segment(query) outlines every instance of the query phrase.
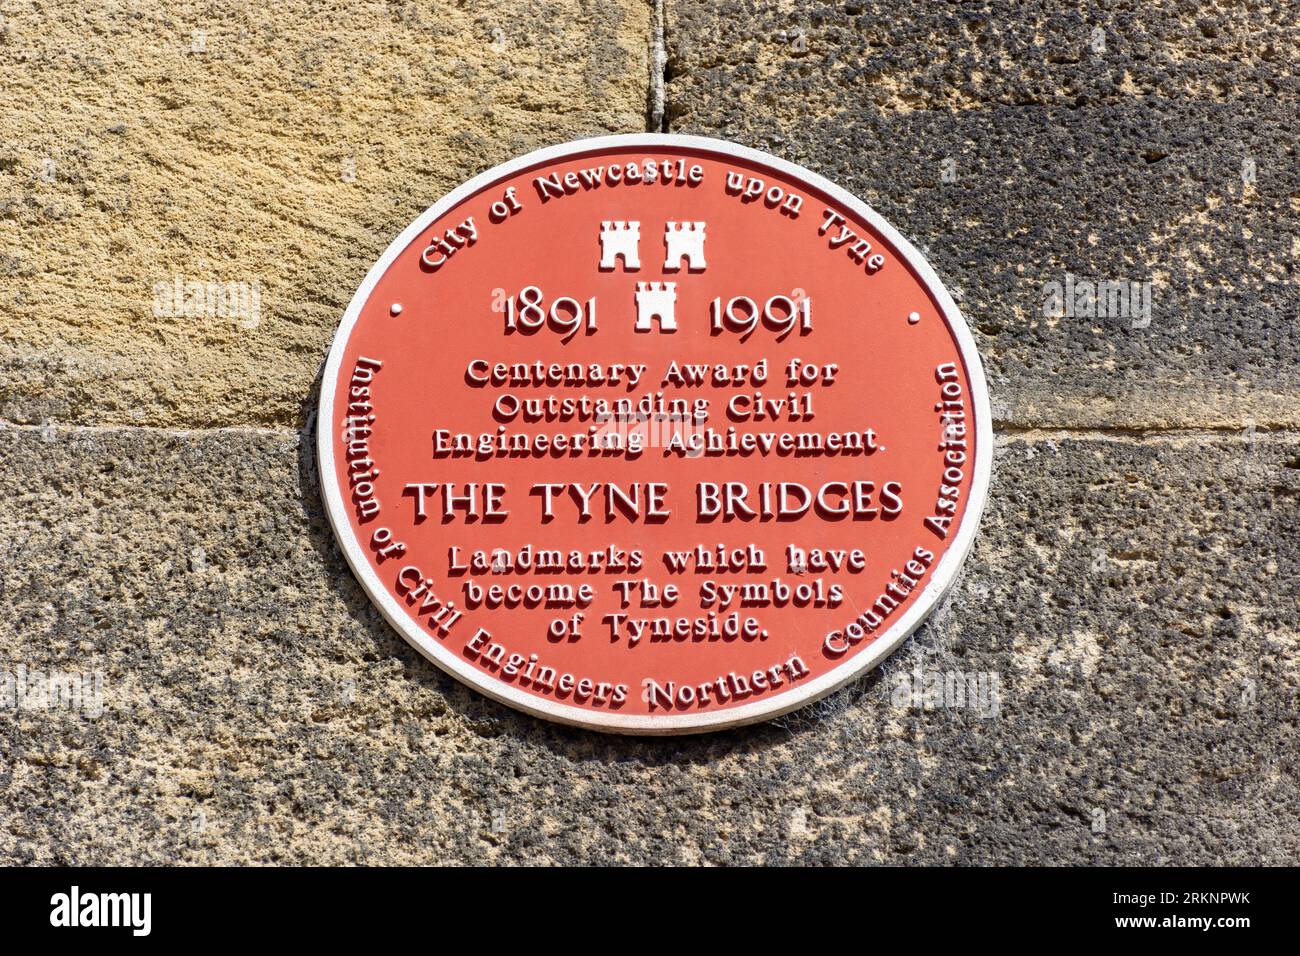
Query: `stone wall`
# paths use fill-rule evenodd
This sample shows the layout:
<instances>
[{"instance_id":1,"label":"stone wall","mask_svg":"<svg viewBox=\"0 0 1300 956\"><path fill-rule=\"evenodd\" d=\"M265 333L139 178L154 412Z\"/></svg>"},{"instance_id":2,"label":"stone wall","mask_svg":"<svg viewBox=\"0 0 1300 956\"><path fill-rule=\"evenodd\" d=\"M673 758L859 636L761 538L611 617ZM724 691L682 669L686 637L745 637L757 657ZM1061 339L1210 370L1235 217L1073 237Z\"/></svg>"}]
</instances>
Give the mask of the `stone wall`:
<instances>
[{"instance_id":1,"label":"stone wall","mask_svg":"<svg viewBox=\"0 0 1300 956\"><path fill-rule=\"evenodd\" d=\"M0 860L12 863L785 863L1297 863L1300 401L1298 125L1300 28L1286 5L803 2L590 0L251 3L95 0L79 5L12 4L0 18L0 275L0 671L101 673L103 711L0 710ZM535 721L481 698L426 662L391 630L348 572L323 515L312 454L314 384L340 315L367 268L416 214L469 175L542 144L649 127L729 138L801 163L857 192L927 253L969 317L990 377L999 440L992 495L976 548L950 602L877 673L809 709L766 725L695 738L652 740L601 736ZM1052 315L1045 289L1076 280L1150 282L1149 313ZM918 673L995 676L997 711L899 704ZM214 283L216 306L187 316L170 295L176 281Z\"/></svg>"}]
</instances>

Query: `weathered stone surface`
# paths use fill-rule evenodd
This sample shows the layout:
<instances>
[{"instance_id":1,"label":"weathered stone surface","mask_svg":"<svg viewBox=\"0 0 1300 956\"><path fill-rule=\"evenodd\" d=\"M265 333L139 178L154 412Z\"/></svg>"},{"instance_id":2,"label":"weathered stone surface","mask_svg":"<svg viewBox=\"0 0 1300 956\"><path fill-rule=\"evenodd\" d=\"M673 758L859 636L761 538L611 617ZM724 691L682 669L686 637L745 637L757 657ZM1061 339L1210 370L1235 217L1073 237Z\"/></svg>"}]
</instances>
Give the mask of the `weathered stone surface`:
<instances>
[{"instance_id":1,"label":"weathered stone surface","mask_svg":"<svg viewBox=\"0 0 1300 956\"><path fill-rule=\"evenodd\" d=\"M347 570L322 515L310 452L293 431L0 428L0 533L0 670L103 671L103 715L39 709L1 714L0 858L8 862L928 862L1293 863L1299 836L1295 814L1300 564L1294 532L1300 496L1300 441L1194 436L1134 440L1041 433L1001 439L990 508L971 563L952 601L879 672L827 701L777 723L697 738L657 740L604 737L528 719L470 692L423 660L386 625ZM900 679L918 665L928 672L993 673L1001 683L996 717L963 708L912 709L893 700Z\"/></svg>"},{"instance_id":2,"label":"weathered stone surface","mask_svg":"<svg viewBox=\"0 0 1300 956\"><path fill-rule=\"evenodd\" d=\"M1215 9L1192 3L1121 10L1036 3L1003 5L860 2L777 3L731 0L708 5L668 0L667 123L673 131L717 136L764 148L821 172L859 194L925 251L966 312L986 361L998 419L1011 425L1120 428L1296 426L1300 423L1300 293L1297 284L1300 170L1295 157L1300 99L1300 27L1277 6L1252 4ZM1088 281L1151 281L1151 312L1099 318L1048 315L1046 283L1065 283L1067 273Z\"/></svg>"},{"instance_id":3,"label":"weathered stone surface","mask_svg":"<svg viewBox=\"0 0 1300 956\"><path fill-rule=\"evenodd\" d=\"M539 2L376 2L296 0L271 4L166 2L34 5L6 9L0 29L0 82L6 106L0 122L0 420L164 425L302 424L300 408L350 294L391 239L442 193L489 166L534 148L581 136L645 128L648 6L641 0L543 0ZM196 315L177 310L163 292L174 280L244 284L246 297L234 314L218 295Z\"/></svg>"}]
</instances>

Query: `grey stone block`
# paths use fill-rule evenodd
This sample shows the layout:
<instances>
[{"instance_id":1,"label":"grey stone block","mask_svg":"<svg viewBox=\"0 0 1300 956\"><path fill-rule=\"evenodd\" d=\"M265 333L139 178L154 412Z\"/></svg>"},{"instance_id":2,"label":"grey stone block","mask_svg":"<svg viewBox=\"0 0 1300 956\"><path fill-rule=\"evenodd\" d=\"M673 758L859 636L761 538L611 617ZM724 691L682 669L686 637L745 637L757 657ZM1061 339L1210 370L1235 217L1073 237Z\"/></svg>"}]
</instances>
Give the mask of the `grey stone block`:
<instances>
[{"instance_id":1,"label":"grey stone block","mask_svg":"<svg viewBox=\"0 0 1300 956\"><path fill-rule=\"evenodd\" d=\"M1300 171L1295 162L1300 34L1273 11L1213 11L1191 4L1114 13L1086 4L1082 10L1054 11L1046 4L1019 4L1003 9L918 3L693 3L669 1L668 125L673 131L718 136L763 148L822 173L863 197L926 253L967 314L988 367L997 420L1018 427L1179 428L1296 427L1299 423L1300 294L1296 282ZM1099 282L1150 283L1150 310L1131 306L1117 315L1056 314L1049 284L1068 277ZM1104 28L1105 50L1092 50L1092 29Z\"/></svg>"},{"instance_id":2,"label":"grey stone block","mask_svg":"<svg viewBox=\"0 0 1300 956\"><path fill-rule=\"evenodd\" d=\"M6 760L0 779L0 859L11 863L312 862L665 862L1294 863L1296 840L1298 565L1294 532L1300 495L1300 442L1279 436L1162 438L1138 441L1036 434L1000 440L990 509L967 570L951 601L878 672L831 698L772 724L695 738L658 740L598 736L523 717L464 688L413 652L383 621L347 570L322 515L308 444L290 431L161 432L151 429L0 428L0 476L10 492L0 503L0 669L102 673L103 714L53 709L0 712ZM995 675L997 712L898 695L918 666L924 674Z\"/></svg>"}]
</instances>

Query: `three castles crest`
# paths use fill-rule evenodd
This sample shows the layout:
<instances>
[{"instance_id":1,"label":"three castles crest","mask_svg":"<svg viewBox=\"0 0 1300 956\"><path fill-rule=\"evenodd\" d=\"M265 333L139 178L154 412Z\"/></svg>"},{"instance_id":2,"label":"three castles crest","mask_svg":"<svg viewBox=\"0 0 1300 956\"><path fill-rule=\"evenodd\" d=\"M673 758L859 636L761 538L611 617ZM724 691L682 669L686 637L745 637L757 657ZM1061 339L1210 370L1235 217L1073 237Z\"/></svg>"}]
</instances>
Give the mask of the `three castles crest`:
<instances>
[{"instance_id":1,"label":"three castles crest","mask_svg":"<svg viewBox=\"0 0 1300 956\"><path fill-rule=\"evenodd\" d=\"M664 272L681 272L684 263L688 272L697 273L706 269L704 246L706 235L706 223L701 221L669 221L665 223L664 242L666 251L663 267ZM640 221L601 221L599 234L601 246L600 271L617 271L621 260L622 272L636 272L641 270L640 249ZM660 332L674 332L677 327L675 317L676 281L638 281L636 285L637 320L635 332L652 332L654 320L658 320Z\"/></svg>"}]
</instances>

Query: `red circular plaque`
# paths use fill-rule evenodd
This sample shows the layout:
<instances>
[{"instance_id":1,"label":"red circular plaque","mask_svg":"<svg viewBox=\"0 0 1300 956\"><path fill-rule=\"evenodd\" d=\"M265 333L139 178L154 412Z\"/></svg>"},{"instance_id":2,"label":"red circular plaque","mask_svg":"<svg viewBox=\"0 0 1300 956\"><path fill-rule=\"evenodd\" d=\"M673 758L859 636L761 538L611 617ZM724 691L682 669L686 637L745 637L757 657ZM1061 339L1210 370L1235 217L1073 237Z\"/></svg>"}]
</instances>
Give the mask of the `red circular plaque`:
<instances>
[{"instance_id":1,"label":"red circular plaque","mask_svg":"<svg viewBox=\"0 0 1300 956\"><path fill-rule=\"evenodd\" d=\"M440 200L397 238L366 277L343 318L325 369L318 427L319 464L328 514L351 567L390 622L427 658L492 697L539 716L602 730L670 734L731 726L785 713L858 677L900 644L935 605L969 548L987 491L992 445L987 395L978 355L958 309L922 257L867 205L813 173L763 153L704 138L644 134L586 140L540 151L490 170Z\"/></svg>"}]
</instances>

